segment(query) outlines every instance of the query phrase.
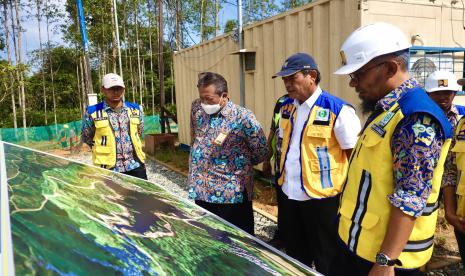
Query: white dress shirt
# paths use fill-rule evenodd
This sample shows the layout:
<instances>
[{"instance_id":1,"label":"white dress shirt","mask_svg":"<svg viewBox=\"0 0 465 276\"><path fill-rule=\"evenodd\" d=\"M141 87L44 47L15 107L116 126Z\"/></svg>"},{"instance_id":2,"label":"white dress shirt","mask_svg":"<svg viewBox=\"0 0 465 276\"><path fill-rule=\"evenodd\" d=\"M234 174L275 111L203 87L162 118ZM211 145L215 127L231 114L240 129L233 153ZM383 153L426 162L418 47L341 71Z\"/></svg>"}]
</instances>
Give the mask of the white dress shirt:
<instances>
[{"instance_id":1,"label":"white dress shirt","mask_svg":"<svg viewBox=\"0 0 465 276\"><path fill-rule=\"evenodd\" d=\"M294 115L296 118L293 130L286 161L285 162L285 178L282 186L282 190L291 200L303 201L311 199L302 189L301 176L300 153L301 155L300 142L301 134L305 126L305 124L316 101L322 92L321 88L318 86L316 90L304 103L300 104L298 100L294 100L294 104L296 108ZM333 128L336 138L342 149L350 149L354 147L358 139L358 135L361 129L360 121L353 108L349 106L343 106L336 120ZM279 133L283 133L281 129Z\"/></svg>"}]
</instances>

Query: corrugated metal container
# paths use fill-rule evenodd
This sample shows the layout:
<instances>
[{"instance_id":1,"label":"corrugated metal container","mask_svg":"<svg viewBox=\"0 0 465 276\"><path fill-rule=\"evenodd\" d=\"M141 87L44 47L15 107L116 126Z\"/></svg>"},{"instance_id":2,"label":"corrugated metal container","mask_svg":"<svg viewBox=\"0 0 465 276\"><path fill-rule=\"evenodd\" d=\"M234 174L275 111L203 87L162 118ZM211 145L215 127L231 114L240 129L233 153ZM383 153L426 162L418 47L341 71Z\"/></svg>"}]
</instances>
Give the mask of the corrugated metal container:
<instances>
[{"instance_id":1,"label":"corrugated metal container","mask_svg":"<svg viewBox=\"0 0 465 276\"><path fill-rule=\"evenodd\" d=\"M422 39L415 43L430 46L465 46L465 32L463 26L461 5L455 6L451 9L450 2L443 1L393 1L321 0L254 24L244 27L244 48L250 51L255 51L255 69L244 72L245 90L245 106L253 111L266 130L270 127L273 107L276 99L286 92L281 78L271 79L272 75L279 70L286 57L297 52L307 52L316 59L322 76L321 87L357 106L358 99L353 89L348 86L348 77L339 77L332 74L340 65L339 51L343 42L351 32L360 26L379 21L389 22L401 28L410 37L417 35ZM213 71L222 74L228 81L230 99L239 104L239 56L231 53L239 50L238 45L234 40L232 35L228 34L181 51L174 55L174 68L180 143L190 144L190 104L198 95L196 85L198 72Z\"/></svg>"}]
</instances>

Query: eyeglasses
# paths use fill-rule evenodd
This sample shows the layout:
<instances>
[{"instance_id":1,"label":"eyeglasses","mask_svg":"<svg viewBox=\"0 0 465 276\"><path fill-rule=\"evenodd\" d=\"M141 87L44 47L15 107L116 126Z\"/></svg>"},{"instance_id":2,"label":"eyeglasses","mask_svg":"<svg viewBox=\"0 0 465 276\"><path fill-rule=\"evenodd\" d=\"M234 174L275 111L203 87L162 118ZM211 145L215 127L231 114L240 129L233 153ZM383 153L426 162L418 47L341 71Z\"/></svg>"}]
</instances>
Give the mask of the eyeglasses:
<instances>
[{"instance_id":1,"label":"eyeglasses","mask_svg":"<svg viewBox=\"0 0 465 276\"><path fill-rule=\"evenodd\" d=\"M350 73L349 75L351 79L351 80L358 81L360 78L362 76L369 72L371 70L377 67L386 63L388 61L384 61L367 68L363 70L359 70L353 73Z\"/></svg>"}]
</instances>

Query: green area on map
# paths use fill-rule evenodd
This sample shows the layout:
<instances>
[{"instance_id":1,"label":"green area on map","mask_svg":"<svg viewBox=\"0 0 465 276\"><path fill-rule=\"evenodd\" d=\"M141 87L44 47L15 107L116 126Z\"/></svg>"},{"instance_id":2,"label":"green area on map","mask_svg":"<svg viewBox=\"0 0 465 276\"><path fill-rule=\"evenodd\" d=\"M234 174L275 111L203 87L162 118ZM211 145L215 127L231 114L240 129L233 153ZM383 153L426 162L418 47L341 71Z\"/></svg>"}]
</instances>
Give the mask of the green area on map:
<instances>
[{"instance_id":1,"label":"green area on map","mask_svg":"<svg viewBox=\"0 0 465 276\"><path fill-rule=\"evenodd\" d=\"M10 145L5 145L15 269L17 275L153 275L232 275L311 274L305 268L265 247L239 230L223 222L187 201L181 200L154 184L108 171Z\"/></svg>"}]
</instances>

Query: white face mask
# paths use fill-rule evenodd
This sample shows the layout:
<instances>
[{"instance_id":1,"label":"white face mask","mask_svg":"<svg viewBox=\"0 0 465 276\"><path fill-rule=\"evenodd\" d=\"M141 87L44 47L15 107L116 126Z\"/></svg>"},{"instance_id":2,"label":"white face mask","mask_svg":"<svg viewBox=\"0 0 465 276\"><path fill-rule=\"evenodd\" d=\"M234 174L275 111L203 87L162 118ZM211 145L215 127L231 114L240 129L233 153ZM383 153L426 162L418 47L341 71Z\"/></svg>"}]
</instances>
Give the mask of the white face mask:
<instances>
[{"instance_id":1,"label":"white face mask","mask_svg":"<svg viewBox=\"0 0 465 276\"><path fill-rule=\"evenodd\" d=\"M221 107L220 103L211 105L207 104L201 103L201 106L207 114L211 115L216 113L220 111L221 109ZM220 101L221 103L221 99L224 97L221 97Z\"/></svg>"},{"instance_id":2,"label":"white face mask","mask_svg":"<svg viewBox=\"0 0 465 276\"><path fill-rule=\"evenodd\" d=\"M220 104L209 105L201 103L201 106L207 114L211 115L216 113L220 111L221 107Z\"/></svg>"}]
</instances>

